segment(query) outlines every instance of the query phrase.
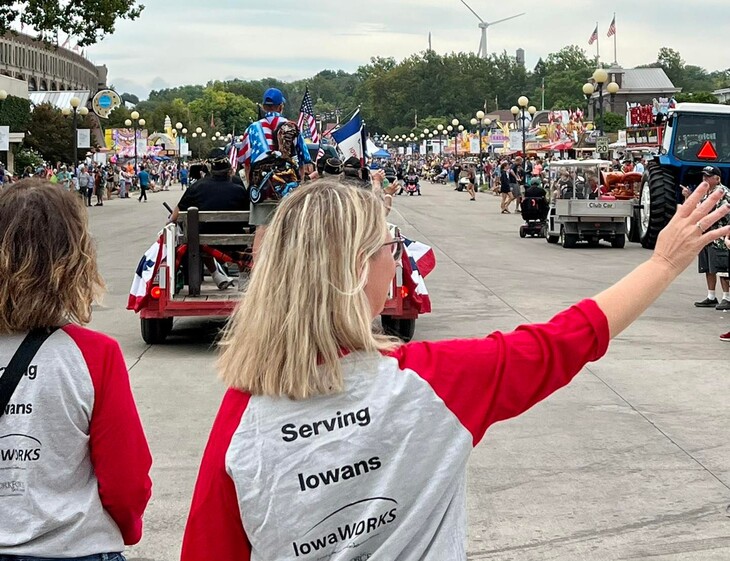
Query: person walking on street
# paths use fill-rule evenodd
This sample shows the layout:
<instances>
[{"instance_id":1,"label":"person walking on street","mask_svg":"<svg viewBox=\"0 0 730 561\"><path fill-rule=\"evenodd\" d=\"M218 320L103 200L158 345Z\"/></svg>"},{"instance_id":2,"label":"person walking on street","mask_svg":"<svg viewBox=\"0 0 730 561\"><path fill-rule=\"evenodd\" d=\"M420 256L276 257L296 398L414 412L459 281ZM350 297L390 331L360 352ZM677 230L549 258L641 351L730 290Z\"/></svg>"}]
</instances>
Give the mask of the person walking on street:
<instances>
[{"instance_id":1,"label":"person walking on street","mask_svg":"<svg viewBox=\"0 0 730 561\"><path fill-rule=\"evenodd\" d=\"M143 164L138 174L138 180L140 188L139 202L143 202L141 201L147 202L147 190L150 185L150 176Z\"/></svg>"},{"instance_id":2,"label":"person walking on street","mask_svg":"<svg viewBox=\"0 0 730 561\"><path fill-rule=\"evenodd\" d=\"M93 181L91 174L87 170L87 168L83 165L79 166L78 182L79 188L79 192L84 202L85 206L91 206L90 202L90 198L88 195L89 189L92 189Z\"/></svg>"}]
</instances>

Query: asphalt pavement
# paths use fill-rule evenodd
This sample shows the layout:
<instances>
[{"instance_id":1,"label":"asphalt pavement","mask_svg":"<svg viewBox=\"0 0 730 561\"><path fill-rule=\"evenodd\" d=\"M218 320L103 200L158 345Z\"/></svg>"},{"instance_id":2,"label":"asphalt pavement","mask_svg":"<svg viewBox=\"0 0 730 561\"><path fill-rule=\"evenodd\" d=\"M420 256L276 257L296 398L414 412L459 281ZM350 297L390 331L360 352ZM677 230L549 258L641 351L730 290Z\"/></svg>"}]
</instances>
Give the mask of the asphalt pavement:
<instances>
[{"instance_id":1,"label":"asphalt pavement","mask_svg":"<svg viewBox=\"0 0 730 561\"><path fill-rule=\"evenodd\" d=\"M568 386L520 417L492 427L472 455L468 475L469 560L600 561L610 560L709 561L730 559L730 449L728 442L730 379L726 362L730 346L718 340L718 334L730 330L730 316L712 309L695 309L691 302L705 298L704 279L692 269L684 273L642 318L612 343L605 358L589 366ZM133 199L113 200L89 209L91 228L97 241L100 265L109 290L103 302L96 306L91 326L120 340L130 371L133 388L154 458L152 498L145 517L145 534L140 544L126 551L130 561L176 561L199 462L224 388L216 376L214 344L221 323L202 319L179 320L167 344L151 347L142 342L137 315L124 309L136 264L168 217L161 202L174 206L182 193L177 185L168 192L150 193L146 204ZM634 243L615 250L604 242L597 248L564 249L540 239L519 239L519 215L500 215L498 197L479 193L476 202L446 186L424 183L421 197L397 197L391 218L407 236L433 246L438 266L426 280L434 312L417 320L416 340L480 336L496 330L510 330L520 324L543 321L573 303L596 294L651 255ZM414 469L431 469L426 462Z\"/></svg>"}]
</instances>

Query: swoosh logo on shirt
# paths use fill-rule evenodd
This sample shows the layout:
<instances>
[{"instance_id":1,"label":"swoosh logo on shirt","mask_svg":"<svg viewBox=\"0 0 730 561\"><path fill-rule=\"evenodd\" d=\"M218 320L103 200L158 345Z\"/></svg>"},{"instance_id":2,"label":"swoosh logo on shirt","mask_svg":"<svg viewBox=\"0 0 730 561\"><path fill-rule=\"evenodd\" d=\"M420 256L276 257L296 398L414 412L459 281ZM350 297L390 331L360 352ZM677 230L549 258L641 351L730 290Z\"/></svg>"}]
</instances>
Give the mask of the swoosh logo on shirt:
<instances>
[{"instance_id":1,"label":"swoosh logo on shirt","mask_svg":"<svg viewBox=\"0 0 730 561\"><path fill-rule=\"evenodd\" d=\"M356 501L348 504L338 509L327 516L320 521L307 531L304 535L306 535L330 518L334 516L340 512L349 508L356 505L368 502L381 501L386 501L391 502L397 505L397 501L391 498L385 497L373 497Z\"/></svg>"},{"instance_id":2,"label":"swoosh logo on shirt","mask_svg":"<svg viewBox=\"0 0 730 561\"><path fill-rule=\"evenodd\" d=\"M42 445L42 443L36 438L29 435L14 433L13 434L9 434L2 436L0 436L0 440L7 438L14 437L22 437L30 439L36 442L40 445Z\"/></svg>"}]
</instances>

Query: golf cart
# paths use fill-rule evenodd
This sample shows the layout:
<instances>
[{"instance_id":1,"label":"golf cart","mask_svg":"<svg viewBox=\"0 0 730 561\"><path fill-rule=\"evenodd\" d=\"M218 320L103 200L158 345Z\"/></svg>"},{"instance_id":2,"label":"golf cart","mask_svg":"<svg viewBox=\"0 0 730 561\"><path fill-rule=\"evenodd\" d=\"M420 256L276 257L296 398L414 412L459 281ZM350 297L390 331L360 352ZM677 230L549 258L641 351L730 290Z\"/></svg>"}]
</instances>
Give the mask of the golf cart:
<instances>
[{"instance_id":1,"label":"golf cart","mask_svg":"<svg viewBox=\"0 0 730 561\"><path fill-rule=\"evenodd\" d=\"M548 221L547 242L554 244L560 242L564 248L574 248L579 241L584 241L593 247L598 246L600 240L606 240L615 248L623 248L626 242L627 220L631 217L634 206L633 199L620 199L610 192L606 183L606 178L611 169L611 162L603 160L567 160L551 162L549 183L550 203Z\"/></svg>"}]
</instances>

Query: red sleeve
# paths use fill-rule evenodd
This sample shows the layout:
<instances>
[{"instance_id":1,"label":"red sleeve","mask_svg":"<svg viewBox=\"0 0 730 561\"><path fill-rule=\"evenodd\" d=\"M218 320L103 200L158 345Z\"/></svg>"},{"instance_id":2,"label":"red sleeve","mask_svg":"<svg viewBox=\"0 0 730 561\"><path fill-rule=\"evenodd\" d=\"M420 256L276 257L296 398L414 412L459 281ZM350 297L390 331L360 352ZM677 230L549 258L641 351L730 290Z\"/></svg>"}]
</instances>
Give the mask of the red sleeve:
<instances>
[{"instance_id":1,"label":"red sleeve","mask_svg":"<svg viewBox=\"0 0 730 561\"><path fill-rule=\"evenodd\" d=\"M226 470L225 458L232 438L239 424L251 396L236 390L229 390L225 395L212 429L203 457L194 492L190 511L183 539L181 561L250 561L251 548L242 524L235 486Z\"/></svg>"},{"instance_id":2,"label":"red sleeve","mask_svg":"<svg viewBox=\"0 0 730 561\"><path fill-rule=\"evenodd\" d=\"M132 393L128 373L121 350L117 342L102 334L76 326L70 325L63 328L81 351L89 370L94 390L94 403L90 423L90 448L91 460L98 482L101 503L120 529L126 545L135 545L142 537L143 514L151 495L151 481L149 475L152 460Z\"/></svg>"},{"instance_id":3,"label":"red sleeve","mask_svg":"<svg viewBox=\"0 0 730 561\"><path fill-rule=\"evenodd\" d=\"M402 369L411 369L429 383L435 392L471 433L476 446L491 424L519 415L560 388L568 384L588 362L597 360L606 352L610 337L606 317L594 301L586 300L555 316L549 323L522 326L507 334L497 332L484 339L443 341L434 343L412 343L399 348L394 354Z\"/></svg>"}]
</instances>

